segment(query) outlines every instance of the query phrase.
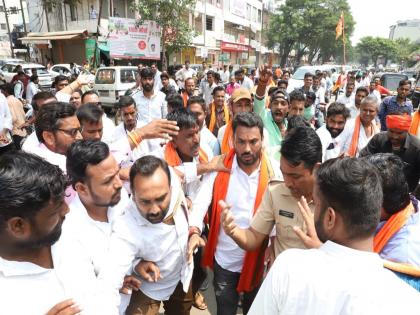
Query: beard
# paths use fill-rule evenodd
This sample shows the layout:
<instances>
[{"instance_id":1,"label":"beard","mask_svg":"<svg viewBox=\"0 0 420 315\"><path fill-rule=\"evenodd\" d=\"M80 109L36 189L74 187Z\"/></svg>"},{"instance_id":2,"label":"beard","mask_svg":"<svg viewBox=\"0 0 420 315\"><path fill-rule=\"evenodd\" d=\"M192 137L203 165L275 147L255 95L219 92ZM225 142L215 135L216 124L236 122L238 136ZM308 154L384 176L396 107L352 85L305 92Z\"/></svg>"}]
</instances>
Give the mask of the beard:
<instances>
[{"instance_id":1,"label":"beard","mask_svg":"<svg viewBox=\"0 0 420 315\"><path fill-rule=\"evenodd\" d=\"M242 155L237 155L237 159L244 165L248 165L246 166L252 165L258 161L261 154L261 152L255 153L257 154L252 154L251 152L248 152L244 153L240 154Z\"/></svg>"},{"instance_id":2,"label":"beard","mask_svg":"<svg viewBox=\"0 0 420 315\"><path fill-rule=\"evenodd\" d=\"M330 133L333 139L334 138L335 138L342 133L343 129L332 128L328 126L328 125L327 123L326 128Z\"/></svg>"},{"instance_id":3,"label":"beard","mask_svg":"<svg viewBox=\"0 0 420 315\"><path fill-rule=\"evenodd\" d=\"M89 187L93 203L98 207L112 207L116 205L120 202L121 198L121 188L123 187L118 188L109 200L103 200L108 196L100 195L98 194L93 191L89 183Z\"/></svg>"},{"instance_id":4,"label":"beard","mask_svg":"<svg viewBox=\"0 0 420 315\"><path fill-rule=\"evenodd\" d=\"M35 240L23 241L18 242L17 245L20 249L32 250L39 249L45 247L49 247L56 243L59 239L61 235L64 218L54 227L54 228L50 233L39 238Z\"/></svg>"},{"instance_id":5,"label":"beard","mask_svg":"<svg viewBox=\"0 0 420 315\"><path fill-rule=\"evenodd\" d=\"M146 84L142 85L143 90L147 92L151 92L153 90L153 86L149 84Z\"/></svg>"}]
</instances>

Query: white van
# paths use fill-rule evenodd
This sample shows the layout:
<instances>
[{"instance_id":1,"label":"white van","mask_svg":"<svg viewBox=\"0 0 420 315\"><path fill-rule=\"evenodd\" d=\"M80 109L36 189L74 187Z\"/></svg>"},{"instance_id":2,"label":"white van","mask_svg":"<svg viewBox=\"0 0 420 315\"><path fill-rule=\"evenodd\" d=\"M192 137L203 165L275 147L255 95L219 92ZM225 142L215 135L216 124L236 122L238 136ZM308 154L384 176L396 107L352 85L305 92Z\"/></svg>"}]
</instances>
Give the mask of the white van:
<instances>
[{"instance_id":1,"label":"white van","mask_svg":"<svg viewBox=\"0 0 420 315\"><path fill-rule=\"evenodd\" d=\"M315 74L316 70L325 71L330 71L334 68L338 74L343 68L346 73L350 70L351 70L351 66L346 66L331 64L323 64L325 65L311 66L302 66L296 69L296 70L291 77L288 82L288 86L287 91L289 93L295 89L302 87L304 82L303 83L305 73L309 72L313 74Z\"/></svg>"},{"instance_id":2,"label":"white van","mask_svg":"<svg viewBox=\"0 0 420 315\"><path fill-rule=\"evenodd\" d=\"M102 67L97 70L95 78L95 82L94 89L98 92L100 101L104 107L114 107L114 105L118 100L120 96L124 95L127 90L134 87L136 83L136 77L138 72L137 67L133 66L113 66L111 67Z\"/></svg>"}]
</instances>

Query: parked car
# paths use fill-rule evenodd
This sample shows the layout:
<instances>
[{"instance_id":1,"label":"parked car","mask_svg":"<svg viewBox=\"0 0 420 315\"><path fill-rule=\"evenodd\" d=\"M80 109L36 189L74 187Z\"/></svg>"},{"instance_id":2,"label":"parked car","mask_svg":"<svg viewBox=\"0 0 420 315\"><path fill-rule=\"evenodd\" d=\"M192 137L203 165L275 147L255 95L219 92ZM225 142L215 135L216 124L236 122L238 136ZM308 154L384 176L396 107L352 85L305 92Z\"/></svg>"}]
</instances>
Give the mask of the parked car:
<instances>
[{"instance_id":1,"label":"parked car","mask_svg":"<svg viewBox=\"0 0 420 315\"><path fill-rule=\"evenodd\" d=\"M316 70L325 71L330 71L334 69L339 73L343 68L346 73L351 70L352 70L351 66L346 66L331 64L323 64L325 65L309 66L311 65L303 66L302 66L296 69L296 70L291 77L288 82L288 86L287 91L289 93L295 89L302 87L304 82L303 83L305 73L309 72L313 74L315 74Z\"/></svg>"},{"instance_id":2,"label":"parked car","mask_svg":"<svg viewBox=\"0 0 420 315\"><path fill-rule=\"evenodd\" d=\"M94 88L99 93L99 97L103 107L113 108L115 103L117 102L120 96L124 95L127 90L135 86L136 82L136 77L138 73L137 67L133 66L113 66L109 67L102 67L97 70L95 78L95 83Z\"/></svg>"},{"instance_id":3,"label":"parked car","mask_svg":"<svg viewBox=\"0 0 420 315\"><path fill-rule=\"evenodd\" d=\"M26 61L22 59L11 58L8 58L0 60L0 67L6 64L7 63L13 63L22 64L27 63Z\"/></svg>"},{"instance_id":4,"label":"parked car","mask_svg":"<svg viewBox=\"0 0 420 315\"><path fill-rule=\"evenodd\" d=\"M408 76L404 74L398 73L383 73L381 74L380 75L380 82L382 86L391 91L393 95L396 95L400 80L408 80Z\"/></svg>"},{"instance_id":5,"label":"parked car","mask_svg":"<svg viewBox=\"0 0 420 315\"><path fill-rule=\"evenodd\" d=\"M48 71L45 66L39 64L29 63L22 64L13 62L14 63L8 63L2 66L1 69L6 82L11 82L13 78L17 73L15 69L17 65L21 65L24 72L29 76L31 76L34 69L36 69L36 72L39 78L39 85L44 89L50 89L52 84L52 79L51 75Z\"/></svg>"},{"instance_id":6,"label":"parked car","mask_svg":"<svg viewBox=\"0 0 420 315\"><path fill-rule=\"evenodd\" d=\"M49 71L51 75L53 80L59 75L63 75L70 78L71 74L70 64L57 64L53 66L52 66L50 70ZM80 73L84 74L89 76L89 81L94 81L96 76L92 74L81 66L76 64L75 66L79 69Z\"/></svg>"}]
</instances>

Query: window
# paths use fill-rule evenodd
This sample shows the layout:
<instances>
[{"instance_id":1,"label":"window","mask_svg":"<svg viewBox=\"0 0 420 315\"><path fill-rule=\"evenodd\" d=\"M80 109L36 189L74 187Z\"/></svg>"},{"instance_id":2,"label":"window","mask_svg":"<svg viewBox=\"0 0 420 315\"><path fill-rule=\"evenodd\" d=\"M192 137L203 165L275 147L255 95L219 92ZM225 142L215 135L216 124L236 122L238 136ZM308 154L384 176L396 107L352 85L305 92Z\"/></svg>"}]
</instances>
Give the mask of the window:
<instances>
[{"instance_id":1,"label":"window","mask_svg":"<svg viewBox=\"0 0 420 315\"><path fill-rule=\"evenodd\" d=\"M0 7L0 12L4 12L4 8L1 4Z\"/></svg>"},{"instance_id":2,"label":"window","mask_svg":"<svg viewBox=\"0 0 420 315\"><path fill-rule=\"evenodd\" d=\"M97 84L113 84L115 81L115 70L111 69L102 69L104 70L99 70L96 75L95 82Z\"/></svg>"},{"instance_id":3,"label":"window","mask_svg":"<svg viewBox=\"0 0 420 315\"><path fill-rule=\"evenodd\" d=\"M251 21L251 5L247 4L246 19L250 21Z\"/></svg>"},{"instance_id":4,"label":"window","mask_svg":"<svg viewBox=\"0 0 420 315\"><path fill-rule=\"evenodd\" d=\"M0 29L2 30L6 30L7 29L7 25L5 23L1 23L0 25Z\"/></svg>"},{"instance_id":5,"label":"window","mask_svg":"<svg viewBox=\"0 0 420 315\"><path fill-rule=\"evenodd\" d=\"M261 23L262 21L262 11L258 9L258 22Z\"/></svg>"},{"instance_id":6,"label":"window","mask_svg":"<svg viewBox=\"0 0 420 315\"><path fill-rule=\"evenodd\" d=\"M214 29L214 18L209 16L206 16L206 30L209 31L213 31Z\"/></svg>"},{"instance_id":7,"label":"window","mask_svg":"<svg viewBox=\"0 0 420 315\"><path fill-rule=\"evenodd\" d=\"M122 69L120 73L120 79L121 83L132 83L136 82L136 80L137 70L131 69Z\"/></svg>"}]
</instances>

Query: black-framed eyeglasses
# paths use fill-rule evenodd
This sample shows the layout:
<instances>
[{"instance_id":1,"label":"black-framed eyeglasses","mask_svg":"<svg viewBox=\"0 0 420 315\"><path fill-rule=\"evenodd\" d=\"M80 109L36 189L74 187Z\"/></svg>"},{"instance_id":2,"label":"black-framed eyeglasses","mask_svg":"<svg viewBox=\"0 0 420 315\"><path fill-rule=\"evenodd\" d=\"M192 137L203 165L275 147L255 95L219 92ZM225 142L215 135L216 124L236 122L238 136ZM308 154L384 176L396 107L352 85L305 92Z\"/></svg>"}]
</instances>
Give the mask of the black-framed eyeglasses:
<instances>
[{"instance_id":1,"label":"black-framed eyeglasses","mask_svg":"<svg viewBox=\"0 0 420 315\"><path fill-rule=\"evenodd\" d=\"M58 129L56 130L61 131L70 136L73 138L74 138L78 135L77 134L82 132L82 128L80 126L79 128L67 129Z\"/></svg>"}]
</instances>

